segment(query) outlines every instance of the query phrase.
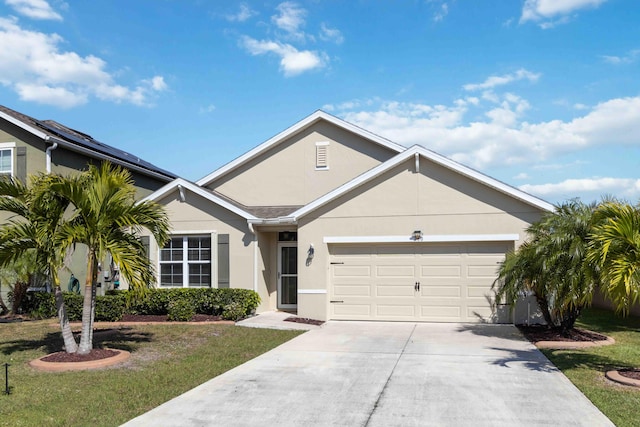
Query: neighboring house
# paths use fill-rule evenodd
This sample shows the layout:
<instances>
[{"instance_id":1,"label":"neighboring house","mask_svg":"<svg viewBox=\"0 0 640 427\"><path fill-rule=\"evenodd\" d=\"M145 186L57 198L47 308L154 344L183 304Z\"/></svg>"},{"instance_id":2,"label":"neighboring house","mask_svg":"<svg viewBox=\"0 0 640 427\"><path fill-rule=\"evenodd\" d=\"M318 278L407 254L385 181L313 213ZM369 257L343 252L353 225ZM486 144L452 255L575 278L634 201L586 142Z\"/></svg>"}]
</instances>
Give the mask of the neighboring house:
<instances>
[{"instance_id":1,"label":"neighboring house","mask_svg":"<svg viewBox=\"0 0 640 427\"><path fill-rule=\"evenodd\" d=\"M547 211L554 210L552 205L420 146L406 148L328 114L320 110L195 183L178 178L145 198L166 205L173 228L171 241L161 249L151 240L149 253L157 267L159 287L227 287L255 289L263 299L259 311L278 309L296 311L298 316L319 319L442 321L447 322L506 321L492 312L491 288L499 262L525 239L525 228Z\"/></svg>"},{"instance_id":2,"label":"neighboring house","mask_svg":"<svg viewBox=\"0 0 640 427\"><path fill-rule=\"evenodd\" d=\"M106 160L124 167L131 171L139 199L145 197L176 178L177 176L141 159L136 156L98 141L88 135L51 120L38 120L0 105L0 173L13 176L26 182L28 176L40 173L56 173L67 175L87 168L88 164L97 164ZM66 282L72 272L80 281L84 282L86 267L86 248L78 247L67 272L61 272L62 287L66 291ZM113 266L104 266L100 279L103 289L115 286L112 281L115 270ZM1 212L0 221L7 220L8 214Z\"/></svg>"}]
</instances>

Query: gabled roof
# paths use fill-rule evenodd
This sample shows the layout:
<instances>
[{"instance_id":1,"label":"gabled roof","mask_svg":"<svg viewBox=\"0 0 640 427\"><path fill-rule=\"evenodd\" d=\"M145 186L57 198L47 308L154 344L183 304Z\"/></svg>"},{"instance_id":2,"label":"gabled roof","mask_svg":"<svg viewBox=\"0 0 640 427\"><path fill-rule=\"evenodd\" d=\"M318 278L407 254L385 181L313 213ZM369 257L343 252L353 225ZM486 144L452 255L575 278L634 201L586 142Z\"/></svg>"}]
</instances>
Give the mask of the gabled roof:
<instances>
[{"instance_id":1,"label":"gabled roof","mask_svg":"<svg viewBox=\"0 0 640 427\"><path fill-rule=\"evenodd\" d=\"M241 156L221 167L215 171L195 182L201 186L206 186L219 177L233 170L289 138L322 120L348 131L398 153L405 151L405 147L370 132L336 117L321 110L317 111L303 119Z\"/></svg>"},{"instance_id":2,"label":"gabled roof","mask_svg":"<svg viewBox=\"0 0 640 427\"><path fill-rule=\"evenodd\" d=\"M39 120L0 105L0 118L5 120L48 142L56 143L70 150L92 157L110 161L135 171L164 181L168 181L178 176L141 159L134 155L96 140L89 135L67 127L52 120Z\"/></svg>"},{"instance_id":3,"label":"gabled roof","mask_svg":"<svg viewBox=\"0 0 640 427\"><path fill-rule=\"evenodd\" d=\"M156 201L175 191L179 191L181 193L181 197L184 197L182 192L186 189L248 220L257 220L257 217L243 209L236 203L227 198L217 194L205 188L199 186L194 183L181 178L177 178L141 200L140 202L151 200Z\"/></svg>"},{"instance_id":4,"label":"gabled roof","mask_svg":"<svg viewBox=\"0 0 640 427\"><path fill-rule=\"evenodd\" d=\"M286 217L287 221L296 222L300 218L378 176L398 165L412 158L424 158L503 193L542 210L553 211L555 207L549 203L509 185L488 176L480 172L461 164L418 145L414 145L394 157L308 204Z\"/></svg>"}]
</instances>

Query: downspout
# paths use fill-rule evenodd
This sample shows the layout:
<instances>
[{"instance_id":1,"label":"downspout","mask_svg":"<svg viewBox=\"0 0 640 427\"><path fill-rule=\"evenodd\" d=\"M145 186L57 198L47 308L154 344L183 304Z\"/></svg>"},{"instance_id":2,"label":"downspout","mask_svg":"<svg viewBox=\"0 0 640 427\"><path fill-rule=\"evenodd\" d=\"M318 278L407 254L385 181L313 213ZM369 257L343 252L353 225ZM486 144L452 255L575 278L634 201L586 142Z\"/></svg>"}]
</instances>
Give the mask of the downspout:
<instances>
[{"instance_id":1,"label":"downspout","mask_svg":"<svg viewBox=\"0 0 640 427\"><path fill-rule=\"evenodd\" d=\"M258 245L257 234L252 223L248 220L248 228L253 236L254 249L253 258L253 290L258 294L258 278L257 274L258 264Z\"/></svg>"},{"instance_id":2,"label":"downspout","mask_svg":"<svg viewBox=\"0 0 640 427\"><path fill-rule=\"evenodd\" d=\"M45 153L46 157L46 173L49 174L51 173L51 152L57 148L58 147L58 143L54 141L52 145L47 148ZM51 138L47 135L45 138L45 142L50 142Z\"/></svg>"}]
</instances>

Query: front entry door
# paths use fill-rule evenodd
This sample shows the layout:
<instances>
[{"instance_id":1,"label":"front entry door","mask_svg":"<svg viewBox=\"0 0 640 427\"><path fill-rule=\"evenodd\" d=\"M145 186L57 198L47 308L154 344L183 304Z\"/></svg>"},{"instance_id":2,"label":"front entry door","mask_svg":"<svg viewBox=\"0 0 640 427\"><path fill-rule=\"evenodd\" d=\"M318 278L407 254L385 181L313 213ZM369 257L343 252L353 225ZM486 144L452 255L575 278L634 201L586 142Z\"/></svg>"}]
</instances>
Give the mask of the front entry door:
<instances>
[{"instance_id":1,"label":"front entry door","mask_svg":"<svg viewBox=\"0 0 640 427\"><path fill-rule=\"evenodd\" d=\"M278 253L278 308L289 309L293 309L297 308L297 245L294 243L280 243Z\"/></svg>"}]
</instances>

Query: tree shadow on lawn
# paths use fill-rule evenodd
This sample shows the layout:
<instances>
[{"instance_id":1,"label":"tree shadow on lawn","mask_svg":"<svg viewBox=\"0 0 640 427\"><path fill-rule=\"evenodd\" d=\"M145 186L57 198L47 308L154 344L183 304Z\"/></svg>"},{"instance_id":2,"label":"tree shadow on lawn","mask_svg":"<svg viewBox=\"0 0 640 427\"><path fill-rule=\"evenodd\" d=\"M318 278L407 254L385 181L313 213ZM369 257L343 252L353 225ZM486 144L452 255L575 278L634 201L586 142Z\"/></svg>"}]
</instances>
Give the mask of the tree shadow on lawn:
<instances>
[{"instance_id":1,"label":"tree shadow on lawn","mask_svg":"<svg viewBox=\"0 0 640 427\"><path fill-rule=\"evenodd\" d=\"M637 368L639 367L630 366L628 362L597 354L576 350L547 349L543 352L552 358L555 365L562 370L577 369L583 368L598 371L604 373L611 370L617 370L631 368Z\"/></svg>"},{"instance_id":2,"label":"tree shadow on lawn","mask_svg":"<svg viewBox=\"0 0 640 427\"><path fill-rule=\"evenodd\" d=\"M152 342L154 334L149 332L143 332L130 328L122 328L120 329L95 330L93 341L94 348L102 348L106 347L133 352L138 348L140 343ZM8 341L0 342L0 352L5 355L10 355L17 352L32 350L37 350L43 348L47 354L58 352L63 350L63 342L60 331L47 333L42 339L19 339ZM79 333L73 333L77 341Z\"/></svg>"}]
</instances>

